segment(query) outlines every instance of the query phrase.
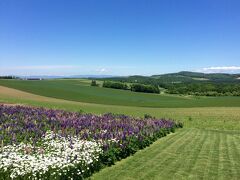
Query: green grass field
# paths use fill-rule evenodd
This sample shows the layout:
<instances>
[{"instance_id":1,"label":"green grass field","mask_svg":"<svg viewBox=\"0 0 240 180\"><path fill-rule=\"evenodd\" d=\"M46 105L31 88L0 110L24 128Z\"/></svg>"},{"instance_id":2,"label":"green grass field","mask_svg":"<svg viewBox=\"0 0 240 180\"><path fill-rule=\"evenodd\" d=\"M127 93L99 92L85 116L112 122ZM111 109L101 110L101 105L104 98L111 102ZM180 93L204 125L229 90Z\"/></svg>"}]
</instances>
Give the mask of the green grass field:
<instances>
[{"instance_id":1,"label":"green grass field","mask_svg":"<svg viewBox=\"0 0 240 180\"><path fill-rule=\"evenodd\" d=\"M80 80L78 85L73 85L79 80L55 80L51 86L51 81L20 81L16 83L15 81L0 81L0 84L4 86L0 86L0 103L14 103L35 106L39 106L62 109L73 111L81 111L100 114L105 112L122 113L134 116L142 116L145 114L150 114L159 117L164 117L179 120L184 122L184 128L157 141L149 147L136 153L136 154L117 163L113 166L104 169L99 172L94 174L90 179L175 179L240 179L240 111L239 98L233 97L224 97L214 98L214 102L208 98L202 98L198 99L170 96L140 94L118 90L90 87L89 82ZM116 95L124 96L126 92L127 97L133 96L130 104L122 105L127 102L123 96L123 100L116 101L119 105L111 105L107 103L100 105L98 100L108 95L108 91ZM154 97L158 99L166 98L165 101L158 102L155 107L149 107L151 100L146 102L146 107L142 107L133 106L132 103L137 102L138 96L142 96L141 98L146 99L149 97ZM71 88L80 86L73 91L78 95L77 100L71 101L71 95L66 95L64 98L59 96L64 94L63 88L66 94L71 94ZM88 101L81 101L81 96L85 96L86 100L92 93L98 98L93 104ZM37 91L38 87L43 90L51 89L52 95L44 95L45 92L40 93L41 90ZM173 98L176 103L182 102L181 106L179 105L171 105L179 108L169 108L167 105L173 103ZM54 87L58 90L58 84L63 94L54 95ZM191 103L196 102L201 99L201 106L190 107ZM86 97L87 89L91 89L91 92ZM25 88L30 90L20 91L15 89L21 89L24 90ZM3 87L5 86L16 88L14 89ZM69 87L63 87L69 84ZM143 101L141 106L145 105ZM231 105L232 100L234 105ZM115 100L113 97L111 101ZM166 108L157 108L162 107Z\"/></svg>"},{"instance_id":2,"label":"green grass field","mask_svg":"<svg viewBox=\"0 0 240 180\"><path fill-rule=\"evenodd\" d=\"M109 112L134 116L142 117L146 114L150 114L157 117L161 118L166 118L178 120L184 123L184 126L188 128L214 129L225 130L240 130L240 107L208 107L186 108L159 108L141 107L125 106L111 105L107 105L88 103L77 102L47 97L36 95L29 93L13 89L0 86L0 103L22 104L26 105L59 109L62 109L70 111L83 111L87 113L103 114Z\"/></svg>"},{"instance_id":3,"label":"green grass field","mask_svg":"<svg viewBox=\"0 0 240 180\"><path fill-rule=\"evenodd\" d=\"M12 88L25 91L31 93L48 97L51 97L73 101L91 103L113 105L148 107L175 108L194 107L240 107L240 97L189 97L169 95L161 95L153 94L139 93L123 90L112 89L96 87L90 87L90 81L81 79L72 79L68 80L64 79L62 80L45 80L41 81L7 80L0 80L0 85L6 86Z\"/></svg>"},{"instance_id":4,"label":"green grass field","mask_svg":"<svg viewBox=\"0 0 240 180\"><path fill-rule=\"evenodd\" d=\"M240 132L219 131L211 130L184 129L159 140L149 147L122 161L117 163L116 165L102 170L100 173L96 173L93 177L93 179L141 179L208 179L239 179L240 175L240 145L239 141Z\"/></svg>"}]
</instances>

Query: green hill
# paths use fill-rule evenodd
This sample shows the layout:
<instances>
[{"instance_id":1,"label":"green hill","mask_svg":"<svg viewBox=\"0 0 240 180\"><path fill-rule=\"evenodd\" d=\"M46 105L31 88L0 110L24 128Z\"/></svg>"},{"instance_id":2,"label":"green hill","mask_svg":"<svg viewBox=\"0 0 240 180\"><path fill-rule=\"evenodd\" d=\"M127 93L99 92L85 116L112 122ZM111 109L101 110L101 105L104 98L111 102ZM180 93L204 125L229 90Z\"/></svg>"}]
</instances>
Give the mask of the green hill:
<instances>
[{"instance_id":1,"label":"green hill","mask_svg":"<svg viewBox=\"0 0 240 180\"><path fill-rule=\"evenodd\" d=\"M151 76L152 78L161 79L165 79L165 81L172 82L180 80L182 82L189 82L203 80L207 80L213 82L239 82L238 76L239 78L240 76L240 74L235 74L217 73L208 73L210 74L194 72L184 71L180 71L182 72L174 73L159 75L155 75Z\"/></svg>"},{"instance_id":2,"label":"green hill","mask_svg":"<svg viewBox=\"0 0 240 180\"><path fill-rule=\"evenodd\" d=\"M172 94L184 94L202 96L240 96L240 74L233 74L215 73L209 74L194 72L182 71L182 72L166 74L161 75L145 76L136 76L107 78L101 80L121 81L119 82L133 83L150 84L155 86L159 86L161 88L166 89L165 92Z\"/></svg>"},{"instance_id":3,"label":"green hill","mask_svg":"<svg viewBox=\"0 0 240 180\"><path fill-rule=\"evenodd\" d=\"M223 107L227 106L232 107L240 107L240 97L194 97L174 95L166 95L141 93L122 90L90 86L91 81L87 80L79 79L70 79L62 80L60 79L58 80L0 80L0 85L20 90L39 95L80 102L95 103L99 104L120 105L128 106L149 107L169 107L173 108L180 107Z\"/></svg>"},{"instance_id":4,"label":"green hill","mask_svg":"<svg viewBox=\"0 0 240 180\"><path fill-rule=\"evenodd\" d=\"M180 71L182 72L158 75L146 76L134 76L118 77L104 78L102 79L109 80L116 80L126 82L146 82L165 83L175 83L194 82L208 81L211 82L231 82L240 83L240 74L236 74L216 73L208 73L210 74L204 73L194 72L184 71Z\"/></svg>"}]
</instances>

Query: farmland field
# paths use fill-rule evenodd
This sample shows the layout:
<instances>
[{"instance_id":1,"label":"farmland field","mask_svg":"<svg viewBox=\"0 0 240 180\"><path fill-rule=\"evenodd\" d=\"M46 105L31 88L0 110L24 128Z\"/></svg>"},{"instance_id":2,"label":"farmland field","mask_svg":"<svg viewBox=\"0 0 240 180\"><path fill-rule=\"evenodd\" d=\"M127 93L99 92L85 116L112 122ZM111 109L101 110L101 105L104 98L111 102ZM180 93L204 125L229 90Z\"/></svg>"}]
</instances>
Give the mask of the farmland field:
<instances>
[{"instance_id":1,"label":"farmland field","mask_svg":"<svg viewBox=\"0 0 240 180\"><path fill-rule=\"evenodd\" d=\"M88 81L79 80L79 85L77 80L54 80L52 86L50 81L10 81L0 80L0 102L10 104L19 104L52 108L59 109L64 109L70 111L80 111L98 114L102 114L106 112L121 113L138 117L142 117L146 114L150 114L154 116L179 120L184 123L184 128L176 132L158 140L149 147L139 151L134 155L118 162L113 166L105 168L91 177L93 179L196 179L240 179L240 153L240 133L240 99L237 97L221 97L213 98L201 97L199 100L192 97L183 97L142 94L135 93L118 90L90 87ZM56 85L62 91L54 94ZM120 93L119 99L115 99L114 95ZM75 93L76 99L69 94ZM93 94L95 98L87 100ZM157 99L153 107L149 106ZM105 102L106 95L109 99ZM152 100L144 102L148 98ZM143 101L139 101L142 97ZM126 99L129 99L129 104Z\"/></svg>"},{"instance_id":2,"label":"farmland field","mask_svg":"<svg viewBox=\"0 0 240 180\"><path fill-rule=\"evenodd\" d=\"M59 80L51 80L35 81L13 80L0 80L0 85L20 90L39 95L61 99L79 102L94 103L98 104L117 105L128 106L151 107L171 108L198 107L240 107L240 97L233 97L229 96L225 97L198 97L182 96L166 95L139 93L123 90L112 89L96 87L90 87L90 81L80 79L72 79L70 80L62 79Z\"/></svg>"}]
</instances>

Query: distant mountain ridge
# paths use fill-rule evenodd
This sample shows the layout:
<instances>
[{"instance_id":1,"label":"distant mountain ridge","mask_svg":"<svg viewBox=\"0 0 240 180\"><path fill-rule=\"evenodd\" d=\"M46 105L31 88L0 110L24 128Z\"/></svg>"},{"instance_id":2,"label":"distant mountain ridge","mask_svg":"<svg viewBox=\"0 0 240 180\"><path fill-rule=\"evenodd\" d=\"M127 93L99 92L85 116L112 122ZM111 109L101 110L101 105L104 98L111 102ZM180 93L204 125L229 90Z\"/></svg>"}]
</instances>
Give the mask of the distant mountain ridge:
<instances>
[{"instance_id":1,"label":"distant mountain ridge","mask_svg":"<svg viewBox=\"0 0 240 180\"><path fill-rule=\"evenodd\" d=\"M177 73L172 73L160 75L153 75L150 77L158 78L156 77L167 76L180 76L196 78L210 78L208 79L217 78L238 78L240 75L240 74L236 74L220 73L206 73L194 72L186 71L182 71Z\"/></svg>"},{"instance_id":2,"label":"distant mountain ridge","mask_svg":"<svg viewBox=\"0 0 240 180\"><path fill-rule=\"evenodd\" d=\"M59 76L42 75L22 76L13 76L25 79L36 79L34 78L43 79L50 79L71 78L84 78L97 79L116 80L128 82L136 82L157 81L163 83L174 83L195 82L240 82L240 74L215 73L205 73L186 71L180 71L182 72L172 73L162 74L158 75L146 76L139 75L125 76L104 75L79 75Z\"/></svg>"},{"instance_id":3,"label":"distant mountain ridge","mask_svg":"<svg viewBox=\"0 0 240 180\"><path fill-rule=\"evenodd\" d=\"M115 76L109 75L77 75L63 76L59 76L43 75L34 75L30 76L14 76L17 77L25 79L54 79L69 78L108 78L113 77Z\"/></svg>"}]
</instances>

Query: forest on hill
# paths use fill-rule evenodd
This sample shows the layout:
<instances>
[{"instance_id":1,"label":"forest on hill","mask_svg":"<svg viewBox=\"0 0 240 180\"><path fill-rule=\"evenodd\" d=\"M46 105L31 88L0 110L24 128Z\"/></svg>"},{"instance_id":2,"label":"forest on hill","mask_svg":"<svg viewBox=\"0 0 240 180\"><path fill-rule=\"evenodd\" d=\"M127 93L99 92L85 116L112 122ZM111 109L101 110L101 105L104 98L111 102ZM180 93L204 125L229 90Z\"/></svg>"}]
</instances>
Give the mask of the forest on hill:
<instances>
[{"instance_id":1,"label":"forest on hill","mask_svg":"<svg viewBox=\"0 0 240 180\"><path fill-rule=\"evenodd\" d=\"M182 72L159 75L147 76L135 76L121 77L103 78L100 80L111 81L116 81L124 83L137 83L145 85L150 85L161 88L164 88L166 93L173 94L184 94L202 96L240 96L240 74L211 73L211 74L193 72L183 71Z\"/></svg>"}]
</instances>

